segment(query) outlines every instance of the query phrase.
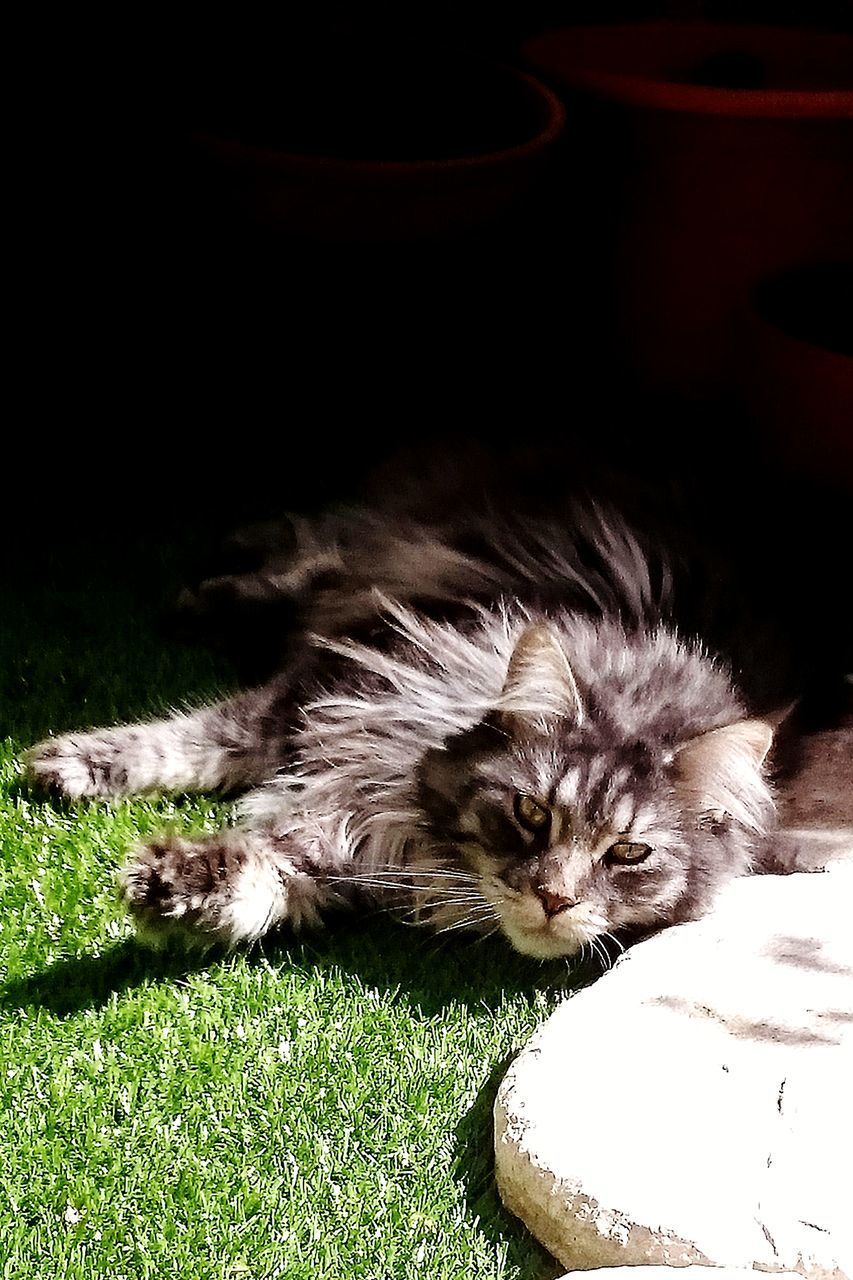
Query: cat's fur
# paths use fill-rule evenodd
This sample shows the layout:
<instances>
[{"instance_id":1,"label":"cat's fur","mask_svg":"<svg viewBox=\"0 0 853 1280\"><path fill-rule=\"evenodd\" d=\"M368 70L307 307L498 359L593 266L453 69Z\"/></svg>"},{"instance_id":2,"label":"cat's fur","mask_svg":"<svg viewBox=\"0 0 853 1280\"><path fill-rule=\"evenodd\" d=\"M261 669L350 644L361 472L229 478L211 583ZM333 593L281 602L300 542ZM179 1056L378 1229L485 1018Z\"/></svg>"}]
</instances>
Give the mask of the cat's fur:
<instances>
[{"instance_id":1,"label":"cat's fur","mask_svg":"<svg viewBox=\"0 0 853 1280\"><path fill-rule=\"evenodd\" d=\"M204 839L165 837L132 852L121 881L131 912L154 935L183 934L231 946L254 941L279 924L301 928L340 906L378 900L438 930L501 930L519 951L541 957L575 953L606 933L628 936L703 913L724 881L767 864L775 807L762 768L771 740L769 695L754 697L701 635L679 632L674 559L636 534L615 511L588 503L548 514L500 515L487 506L446 519L424 511L356 510L290 524L266 570L242 585L294 603L301 622L285 668L266 684L209 708L155 723L69 734L34 747L27 762L31 780L73 799L161 790L245 790L236 827ZM540 829L519 820L519 797L530 797L547 811ZM635 862L615 855L626 848L642 854Z\"/></svg>"}]
</instances>

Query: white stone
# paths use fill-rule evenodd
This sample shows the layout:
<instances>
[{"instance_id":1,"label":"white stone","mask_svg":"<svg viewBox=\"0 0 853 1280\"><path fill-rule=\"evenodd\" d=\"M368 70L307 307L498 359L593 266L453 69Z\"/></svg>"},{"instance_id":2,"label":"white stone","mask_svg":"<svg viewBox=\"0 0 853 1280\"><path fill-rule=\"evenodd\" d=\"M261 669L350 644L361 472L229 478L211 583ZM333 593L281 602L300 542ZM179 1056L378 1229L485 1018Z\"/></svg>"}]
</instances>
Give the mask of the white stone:
<instances>
[{"instance_id":1,"label":"white stone","mask_svg":"<svg viewBox=\"0 0 853 1280\"><path fill-rule=\"evenodd\" d=\"M750 877L732 883L706 919L667 930L631 949L609 973L559 1006L511 1067L496 1098L496 1172L501 1197L564 1266L574 1268L700 1264L853 1279L853 863L841 862L825 873Z\"/></svg>"},{"instance_id":2,"label":"white stone","mask_svg":"<svg viewBox=\"0 0 853 1280\"><path fill-rule=\"evenodd\" d=\"M664 1266L603 1267L596 1270L596 1280L673 1280L671 1268ZM754 1269L721 1267L715 1268L713 1280L757 1280ZM680 1268L677 1280L710 1280L708 1266L693 1265ZM566 1273L557 1280L589 1280L588 1272L575 1271ZM775 1280L801 1280L797 1273L774 1273Z\"/></svg>"}]
</instances>

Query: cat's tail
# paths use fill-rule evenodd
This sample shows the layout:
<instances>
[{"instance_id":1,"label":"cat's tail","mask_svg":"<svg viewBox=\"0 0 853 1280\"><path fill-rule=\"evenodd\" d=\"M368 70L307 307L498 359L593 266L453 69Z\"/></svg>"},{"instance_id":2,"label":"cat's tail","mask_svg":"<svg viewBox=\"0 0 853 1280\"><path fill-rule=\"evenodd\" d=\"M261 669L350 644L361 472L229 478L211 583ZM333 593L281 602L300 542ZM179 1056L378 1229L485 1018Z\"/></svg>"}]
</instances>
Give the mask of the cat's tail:
<instances>
[{"instance_id":1,"label":"cat's tail","mask_svg":"<svg viewBox=\"0 0 853 1280\"><path fill-rule=\"evenodd\" d=\"M252 944L275 927L286 924L296 930L318 926L322 909L340 902L337 893L316 874L290 840L269 833L234 828L203 839L168 836L134 849L119 878L123 896L144 940L155 946L167 945L174 938L185 944L207 947L215 944L229 949Z\"/></svg>"}]
</instances>

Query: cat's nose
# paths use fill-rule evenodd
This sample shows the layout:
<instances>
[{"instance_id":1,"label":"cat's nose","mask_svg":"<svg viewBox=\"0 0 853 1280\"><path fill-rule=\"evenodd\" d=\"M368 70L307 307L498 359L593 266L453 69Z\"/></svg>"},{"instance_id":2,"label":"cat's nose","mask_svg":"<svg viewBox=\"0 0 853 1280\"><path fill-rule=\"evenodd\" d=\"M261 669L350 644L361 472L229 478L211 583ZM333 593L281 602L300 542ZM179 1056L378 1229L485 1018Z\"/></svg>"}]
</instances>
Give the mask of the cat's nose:
<instances>
[{"instance_id":1,"label":"cat's nose","mask_svg":"<svg viewBox=\"0 0 853 1280\"><path fill-rule=\"evenodd\" d=\"M551 917L575 905L571 899L565 897L547 890L540 886L537 886L536 891L547 916Z\"/></svg>"}]
</instances>

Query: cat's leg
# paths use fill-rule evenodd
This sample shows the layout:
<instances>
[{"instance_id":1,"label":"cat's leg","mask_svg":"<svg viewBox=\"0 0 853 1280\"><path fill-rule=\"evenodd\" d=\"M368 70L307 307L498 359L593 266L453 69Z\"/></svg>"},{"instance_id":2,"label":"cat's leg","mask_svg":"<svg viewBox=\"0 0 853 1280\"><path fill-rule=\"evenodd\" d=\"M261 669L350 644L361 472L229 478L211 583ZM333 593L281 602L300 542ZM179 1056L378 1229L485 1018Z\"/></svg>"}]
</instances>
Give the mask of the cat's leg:
<instances>
[{"instance_id":1,"label":"cat's leg","mask_svg":"<svg viewBox=\"0 0 853 1280\"><path fill-rule=\"evenodd\" d=\"M319 925L322 911L345 904L349 895L337 878L350 864L346 838L340 825L337 832L324 832L322 823L300 824L294 821L287 830L234 828L209 836L192 838L166 836L134 850L121 875L121 887L128 906L144 938L155 945L174 936L190 944L236 946L251 944L274 928L285 924L297 931Z\"/></svg>"},{"instance_id":2,"label":"cat's leg","mask_svg":"<svg viewBox=\"0 0 853 1280\"><path fill-rule=\"evenodd\" d=\"M156 791L229 791L268 780L284 761L287 748L290 681L281 676L266 685L206 708L164 720L68 734L45 740L29 750L25 758L28 777L32 784L70 799L119 796Z\"/></svg>"}]
</instances>

